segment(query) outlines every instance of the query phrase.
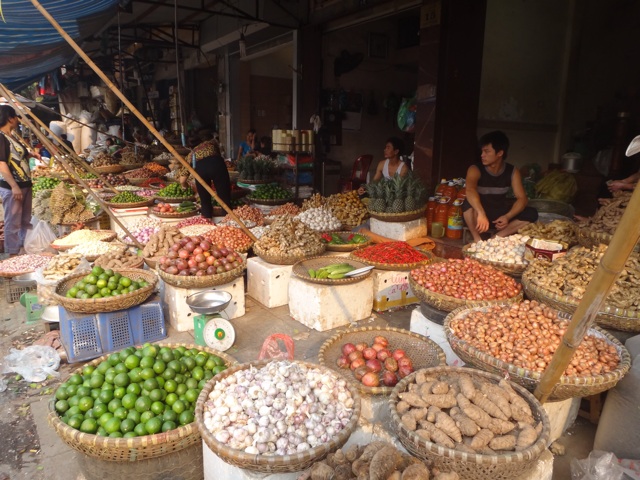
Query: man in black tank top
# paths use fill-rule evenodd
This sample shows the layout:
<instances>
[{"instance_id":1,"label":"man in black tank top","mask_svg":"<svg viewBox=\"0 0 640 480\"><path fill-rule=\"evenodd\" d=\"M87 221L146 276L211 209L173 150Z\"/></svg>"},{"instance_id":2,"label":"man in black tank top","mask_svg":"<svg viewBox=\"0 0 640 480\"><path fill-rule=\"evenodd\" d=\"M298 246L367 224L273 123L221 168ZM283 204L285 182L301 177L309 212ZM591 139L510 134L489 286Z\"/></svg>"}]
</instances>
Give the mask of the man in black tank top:
<instances>
[{"instance_id":1,"label":"man in black tank top","mask_svg":"<svg viewBox=\"0 0 640 480\"><path fill-rule=\"evenodd\" d=\"M520 228L529 223L537 221L538 213L533 207L527 207L528 200L523 185L519 170L514 166L505 162L509 146L509 141L506 135L500 131L494 131L481 137L478 144L482 151L481 156L482 166L473 165L469 167L466 177L466 199L463 205L463 216L475 242L482 240L480 234L488 231L491 225L498 231L497 235L504 237L516 233ZM516 199L508 199L507 194L511 187Z\"/></svg>"}]
</instances>

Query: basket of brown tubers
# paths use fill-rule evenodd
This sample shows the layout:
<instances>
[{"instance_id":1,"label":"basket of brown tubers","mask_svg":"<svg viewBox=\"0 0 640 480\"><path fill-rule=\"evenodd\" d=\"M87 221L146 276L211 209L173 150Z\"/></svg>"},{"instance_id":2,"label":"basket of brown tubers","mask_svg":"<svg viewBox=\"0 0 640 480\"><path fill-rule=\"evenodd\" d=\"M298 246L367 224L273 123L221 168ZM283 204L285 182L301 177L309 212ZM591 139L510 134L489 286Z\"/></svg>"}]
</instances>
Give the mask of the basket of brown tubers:
<instances>
[{"instance_id":1,"label":"basket of brown tubers","mask_svg":"<svg viewBox=\"0 0 640 480\"><path fill-rule=\"evenodd\" d=\"M519 477L534 468L539 456L548 447L550 431L549 419L541 404L525 389L496 375L469 368L451 367L435 367L416 371L403 379L396 385L389 400L391 421L402 444L410 453L444 472L456 471L461 480L508 480Z\"/></svg>"},{"instance_id":2,"label":"basket of brown tubers","mask_svg":"<svg viewBox=\"0 0 640 480\"><path fill-rule=\"evenodd\" d=\"M467 364L486 371L501 374L508 372L510 379L530 391L534 391L560 343L572 316L535 301L525 301L509 305L456 309L445 318L444 327L447 338L454 352ZM570 363L549 397L549 401L558 401L570 398L594 395L614 387L630 368L631 360L628 351L615 337L596 327L591 327L575 352Z\"/></svg>"}]
</instances>

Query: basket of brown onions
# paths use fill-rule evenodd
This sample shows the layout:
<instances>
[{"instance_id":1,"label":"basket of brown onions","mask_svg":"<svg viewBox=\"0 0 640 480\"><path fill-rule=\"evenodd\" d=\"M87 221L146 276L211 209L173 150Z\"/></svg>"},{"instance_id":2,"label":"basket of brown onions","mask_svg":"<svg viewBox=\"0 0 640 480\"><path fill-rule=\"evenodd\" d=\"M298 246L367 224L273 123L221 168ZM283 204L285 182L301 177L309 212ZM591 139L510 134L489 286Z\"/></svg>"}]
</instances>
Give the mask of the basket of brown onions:
<instances>
[{"instance_id":1,"label":"basket of brown onions","mask_svg":"<svg viewBox=\"0 0 640 480\"><path fill-rule=\"evenodd\" d=\"M510 379L531 391L535 390L554 353L560 344L572 316L535 301L526 301L519 303L478 307L470 309L460 308L450 313L445 319L444 327L447 338L454 352L466 363L486 371L501 374L508 372ZM627 350L615 337L596 327L592 327L576 350L569 365L548 400L558 401L570 398L594 395L614 387L630 368L630 356Z\"/></svg>"},{"instance_id":2,"label":"basket of brown onions","mask_svg":"<svg viewBox=\"0 0 640 480\"><path fill-rule=\"evenodd\" d=\"M213 244L201 236L183 238L171 246L166 256L162 256L158 261L156 267L158 275L168 284L180 288L202 288L225 284L241 276L246 265L242 256L233 250L226 247Z\"/></svg>"},{"instance_id":3,"label":"basket of brown onions","mask_svg":"<svg viewBox=\"0 0 640 480\"><path fill-rule=\"evenodd\" d=\"M484 265L473 259L465 258L464 260L458 259L450 259L443 262L439 262L413 269L409 277L410 286L417 298L436 309L448 312L461 307L467 308L492 304L503 304L516 302L522 300L523 294L521 285L509 276L488 265Z\"/></svg>"}]
</instances>

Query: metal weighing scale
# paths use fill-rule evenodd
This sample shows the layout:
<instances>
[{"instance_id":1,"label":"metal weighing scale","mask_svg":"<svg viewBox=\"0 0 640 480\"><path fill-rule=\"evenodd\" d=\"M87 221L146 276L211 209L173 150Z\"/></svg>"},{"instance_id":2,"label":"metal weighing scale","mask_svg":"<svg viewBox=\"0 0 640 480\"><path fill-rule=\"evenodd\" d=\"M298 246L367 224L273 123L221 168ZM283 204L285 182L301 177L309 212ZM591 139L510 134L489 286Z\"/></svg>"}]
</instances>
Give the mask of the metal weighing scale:
<instances>
[{"instance_id":1,"label":"metal weighing scale","mask_svg":"<svg viewBox=\"0 0 640 480\"><path fill-rule=\"evenodd\" d=\"M232 295L226 291L208 290L190 295L186 299L186 303L194 313L199 313L194 318L194 331L195 343L201 346L206 346L219 351L225 351L232 347L235 340L235 330L230 321L220 314L225 310L232 300Z\"/></svg>"}]
</instances>

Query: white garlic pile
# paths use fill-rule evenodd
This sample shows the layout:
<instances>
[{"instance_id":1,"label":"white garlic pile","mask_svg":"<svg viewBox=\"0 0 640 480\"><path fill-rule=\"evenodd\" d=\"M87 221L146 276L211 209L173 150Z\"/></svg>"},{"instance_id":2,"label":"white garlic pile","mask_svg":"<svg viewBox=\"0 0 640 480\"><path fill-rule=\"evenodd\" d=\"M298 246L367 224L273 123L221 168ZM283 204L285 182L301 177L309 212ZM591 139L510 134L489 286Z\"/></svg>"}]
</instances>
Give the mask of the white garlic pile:
<instances>
[{"instance_id":1,"label":"white garlic pile","mask_svg":"<svg viewBox=\"0 0 640 480\"><path fill-rule=\"evenodd\" d=\"M298 219L312 229L319 232L334 231L341 227L341 222L331 211L331 210L325 207L317 207L313 208L310 208L302 212L293 218Z\"/></svg>"},{"instance_id":2,"label":"white garlic pile","mask_svg":"<svg viewBox=\"0 0 640 480\"><path fill-rule=\"evenodd\" d=\"M205 425L218 441L230 447L252 454L277 455L290 455L310 449L329 441L348 424L353 414L354 400L347 387L347 382L331 372L288 361L274 361L259 369L253 367L235 372L216 383L205 404L203 413Z\"/></svg>"},{"instance_id":3,"label":"white garlic pile","mask_svg":"<svg viewBox=\"0 0 640 480\"><path fill-rule=\"evenodd\" d=\"M499 237L497 236L485 241L480 241L472 244L467 248L466 252L474 257L478 259L509 264L520 265L528 264L528 261L524 259L525 244L530 237L526 235L515 234L507 237Z\"/></svg>"}]
</instances>

